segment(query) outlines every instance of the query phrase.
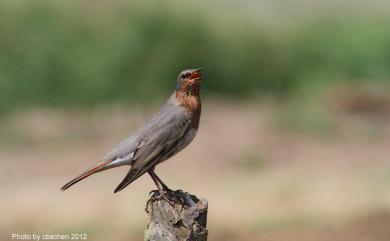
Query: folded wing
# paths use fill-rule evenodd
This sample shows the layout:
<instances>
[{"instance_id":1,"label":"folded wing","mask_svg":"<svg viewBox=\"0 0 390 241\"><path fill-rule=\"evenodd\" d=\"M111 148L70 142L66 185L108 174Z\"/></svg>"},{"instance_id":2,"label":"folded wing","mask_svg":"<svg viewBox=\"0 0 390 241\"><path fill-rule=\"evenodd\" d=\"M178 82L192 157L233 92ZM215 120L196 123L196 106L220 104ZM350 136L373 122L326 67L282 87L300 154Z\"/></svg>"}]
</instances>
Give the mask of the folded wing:
<instances>
[{"instance_id":1,"label":"folded wing","mask_svg":"<svg viewBox=\"0 0 390 241\"><path fill-rule=\"evenodd\" d=\"M190 124L190 119L186 114L184 110L177 106L168 106L161 114L156 116L149 124L147 130L141 135L139 143L135 151L130 171L124 179L115 190L115 193L120 191L139 177L152 168L159 162L162 161L169 156L182 136L188 131Z\"/></svg>"}]
</instances>

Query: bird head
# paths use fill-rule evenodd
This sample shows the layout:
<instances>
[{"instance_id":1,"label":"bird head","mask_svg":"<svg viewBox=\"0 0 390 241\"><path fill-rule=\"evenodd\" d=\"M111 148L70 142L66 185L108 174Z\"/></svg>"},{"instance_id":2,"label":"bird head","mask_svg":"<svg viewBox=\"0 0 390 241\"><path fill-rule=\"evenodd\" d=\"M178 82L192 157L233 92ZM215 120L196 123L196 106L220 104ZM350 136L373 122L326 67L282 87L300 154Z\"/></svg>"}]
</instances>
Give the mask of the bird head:
<instances>
[{"instance_id":1,"label":"bird head","mask_svg":"<svg viewBox=\"0 0 390 241\"><path fill-rule=\"evenodd\" d=\"M177 91L188 94L199 94L199 91L202 77L201 70L202 69L188 69L190 70L185 70L180 73L178 77L177 82L176 91Z\"/></svg>"}]
</instances>

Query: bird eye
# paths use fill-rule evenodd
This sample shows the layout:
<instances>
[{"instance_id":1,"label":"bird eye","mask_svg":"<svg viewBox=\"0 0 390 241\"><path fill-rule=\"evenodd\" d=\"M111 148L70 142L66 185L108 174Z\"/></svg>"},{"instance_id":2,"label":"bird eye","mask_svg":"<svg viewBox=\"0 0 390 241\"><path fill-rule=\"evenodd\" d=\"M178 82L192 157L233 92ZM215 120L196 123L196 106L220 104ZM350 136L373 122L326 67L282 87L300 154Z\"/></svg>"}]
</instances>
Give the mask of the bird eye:
<instances>
[{"instance_id":1,"label":"bird eye","mask_svg":"<svg viewBox=\"0 0 390 241\"><path fill-rule=\"evenodd\" d=\"M182 76L182 78L186 78L190 76L190 73L183 73Z\"/></svg>"}]
</instances>

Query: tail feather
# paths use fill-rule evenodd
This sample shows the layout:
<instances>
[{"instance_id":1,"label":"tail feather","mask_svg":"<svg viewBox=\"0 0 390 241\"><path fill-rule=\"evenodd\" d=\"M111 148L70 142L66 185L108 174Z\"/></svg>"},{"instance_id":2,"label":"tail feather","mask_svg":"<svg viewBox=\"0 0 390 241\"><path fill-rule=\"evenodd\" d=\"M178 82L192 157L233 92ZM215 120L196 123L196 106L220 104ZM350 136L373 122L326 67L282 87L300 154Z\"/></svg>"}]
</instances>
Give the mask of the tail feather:
<instances>
[{"instance_id":1,"label":"tail feather","mask_svg":"<svg viewBox=\"0 0 390 241\"><path fill-rule=\"evenodd\" d=\"M149 170L153 168L155 168L154 167L159 159L157 159L154 161L149 162L147 165L135 169L131 167L128 173L123 180L117 187L114 191L114 193L116 193L122 190L137 179L144 174Z\"/></svg>"},{"instance_id":2,"label":"tail feather","mask_svg":"<svg viewBox=\"0 0 390 241\"><path fill-rule=\"evenodd\" d=\"M116 193L122 190L134 181L140 176L135 169L131 169L130 170L123 180L117 187L114 192L115 193Z\"/></svg>"},{"instance_id":3,"label":"tail feather","mask_svg":"<svg viewBox=\"0 0 390 241\"><path fill-rule=\"evenodd\" d=\"M112 161L108 161L103 163L97 165L97 166L91 168L82 173L78 176L73 179L64 185L61 189L63 191L64 191L75 184L84 179L88 177L93 174L103 170L105 166L111 162Z\"/></svg>"}]
</instances>

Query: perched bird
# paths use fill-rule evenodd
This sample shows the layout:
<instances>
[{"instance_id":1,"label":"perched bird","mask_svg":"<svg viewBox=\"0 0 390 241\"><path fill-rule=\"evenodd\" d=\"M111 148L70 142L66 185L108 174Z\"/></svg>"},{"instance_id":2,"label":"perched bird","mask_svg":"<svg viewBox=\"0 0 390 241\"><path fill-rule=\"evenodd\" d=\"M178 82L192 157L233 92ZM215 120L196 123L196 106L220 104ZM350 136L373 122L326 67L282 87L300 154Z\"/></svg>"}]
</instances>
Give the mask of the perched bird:
<instances>
[{"instance_id":1,"label":"perched bird","mask_svg":"<svg viewBox=\"0 0 390 241\"><path fill-rule=\"evenodd\" d=\"M64 185L61 189L63 191L80 181L95 173L120 166L129 165L130 169L127 175L115 190L115 193L120 191L147 172L153 180L157 187L161 197L165 197L165 194L171 191L154 172L155 166L160 163L168 159L182 150L193 140L197 133L201 114L200 88L202 75L200 69L183 70L178 76L176 88L174 92L162 108L154 117L112 149L104 158L93 167L87 170Z\"/></svg>"}]
</instances>

